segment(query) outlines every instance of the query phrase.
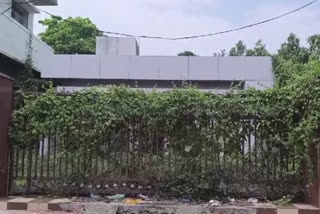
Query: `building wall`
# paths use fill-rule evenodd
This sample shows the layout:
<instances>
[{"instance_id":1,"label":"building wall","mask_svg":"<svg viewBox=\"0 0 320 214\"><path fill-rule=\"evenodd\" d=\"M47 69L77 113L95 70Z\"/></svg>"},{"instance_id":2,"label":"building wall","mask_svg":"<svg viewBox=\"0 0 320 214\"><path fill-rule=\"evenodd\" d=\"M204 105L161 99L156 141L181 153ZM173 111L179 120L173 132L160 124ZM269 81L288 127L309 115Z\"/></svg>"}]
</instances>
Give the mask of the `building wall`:
<instances>
[{"instance_id":1,"label":"building wall","mask_svg":"<svg viewBox=\"0 0 320 214\"><path fill-rule=\"evenodd\" d=\"M119 37L109 37L104 36L100 37L96 37L96 53L97 55L114 56L135 56L139 55L139 48L137 42L135 38L131 38L125 37L127 38Z\"/></svg>"},{"instance_id":2,"label":"building wall","mask_svg":"<svg viewBox=\"0 0 320 214\"><path fill-rule=\"evenodd\" d=\"M94 82L94 80L100 80L151 81L199 81L200 87L205 84L202 81L218 82L216 81L229 82L239 81L244 82L244 88L253 87L258 89L262 89L273 87L274 82L274 78L272 70L272 61L270 57L204 57L148 56L139 56L139 48L135 38L127 38L97 37L97 55L54 55L54 50L43 42L36 36L32 34L33 12L37 12L35 8L31 7L31 11L28 18L29 22L28 30L11 17L11 10L7 11L4 15L0 16L0 25L4 30L0 31L0 54L7 56L19 62L24 63L28 53L28 43L31 35L32 36L33 64L36 70L41 72L41 77L54 80L73 79L75 84L79 84L77 80L82 79L87 80L87 85ZM10 8L12 0L1 0L1 2L9 4L0 4L0 12ZM47 0L42 2L56 4L57 0ZM78 85L68 85L71 87ZM168 89L166 86L162 89Z\"/></svg>"},{"instance_id":3,"label":"building wall","mask_svg":"<svg viewBox=\"0 0 320 214\"><path fill-rule=\"evenodd\" d=\"M34 66L36 70L40 71L43 67L41 67L40 62L45 61L52 56L54 52L53 49L42 41L30 31L24 27L19 23L11 17L11 12L9 11L4 15L0 16L0 24L1 28L6 30L0 30L0 53L5 55L20 62L24 62L26 58L28 51L27 45L31 34L32 35L33 59ZM2 11L8 8L8 4L0 4L1 10ZM29 19L30 21L34 19L30 15ZM8 0L2 0L8 2Z\"/></svg>"},{"instance_id":4,"label":"building wall","mask_svg":"<svg viewBox=\"0 0 320 214\"><path fill-rule=\"evenodd\" d=\"M12 6L12 0L1 0L0 9L0 13L1 13L9 8L13 7ZM5 14L9 16L11 16L11 10L12 9L8 10Z\"/></svg>"},{"instance_id":5,"label":"building wall","mask_svg":"<svg viewBox=\"0 0 320 214\"><path fill-rule=\"evenodd\" d=\"M107 56L85 55L55 55L44 60L44 68L41 74L42 78L53 79L75 79L96 80L107 80L111 79L122 80L138 80L161 81L170 81L172 80L185 81L242 81L246 83L246 87L253 87L263 89L273 87L274 81L274 76L272 70L272 61L270 57L187 57L161 56L157 57L149 56Z\"/></svg>"}]
</instances>

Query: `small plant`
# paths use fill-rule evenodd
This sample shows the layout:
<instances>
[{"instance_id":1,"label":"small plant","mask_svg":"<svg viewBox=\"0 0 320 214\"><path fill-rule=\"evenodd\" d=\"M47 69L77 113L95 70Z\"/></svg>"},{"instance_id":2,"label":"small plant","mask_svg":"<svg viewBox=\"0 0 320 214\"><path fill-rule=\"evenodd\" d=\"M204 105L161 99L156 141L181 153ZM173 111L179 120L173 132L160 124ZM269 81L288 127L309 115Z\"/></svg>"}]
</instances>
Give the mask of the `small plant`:
<instances>
[{"instance_id":1,"label":"small plant","mask_svg":"<svg viewBox=\"0 0 320 214\"><path fill-rule=\"evenodd\" d=\"M274 205L281 206L285 206L291 203L293 198L293 196L289 195L288 196L284 196L280 199L273 202Z\"/></svg>"}]
</instances>

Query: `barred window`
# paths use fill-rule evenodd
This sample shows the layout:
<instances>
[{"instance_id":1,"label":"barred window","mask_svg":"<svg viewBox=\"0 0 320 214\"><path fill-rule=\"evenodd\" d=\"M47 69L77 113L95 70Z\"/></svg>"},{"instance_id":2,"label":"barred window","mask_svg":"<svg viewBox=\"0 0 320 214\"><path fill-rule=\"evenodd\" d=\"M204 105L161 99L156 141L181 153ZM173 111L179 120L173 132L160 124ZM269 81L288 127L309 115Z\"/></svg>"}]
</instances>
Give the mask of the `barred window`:
<instances>
[{"instance_id":1,"label":"barred window","mask_svg":"<svg viewBox=\"0 0 320 214\"><path fill-rule=\"evenodd\" d=\"M13 0L12 9L12 17L22 25L27 28L28 28L28 12L22 7L15 2Z\"/></svg>"}]
</instances>

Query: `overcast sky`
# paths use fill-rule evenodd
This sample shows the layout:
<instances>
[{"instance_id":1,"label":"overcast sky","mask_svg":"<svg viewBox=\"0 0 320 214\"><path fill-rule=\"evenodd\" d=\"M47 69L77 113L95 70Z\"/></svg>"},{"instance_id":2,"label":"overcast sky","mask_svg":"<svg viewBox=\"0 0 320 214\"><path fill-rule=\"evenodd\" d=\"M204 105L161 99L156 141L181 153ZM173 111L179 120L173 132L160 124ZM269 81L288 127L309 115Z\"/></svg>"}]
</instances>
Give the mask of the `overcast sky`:
<instances>
[{"instance_id":1,"label":"overcast sky","mask_svg":"<svg viewBox=\"0 0 320 214\"><path fill-rule=\"evenodd\" d=\"M229 29L252 23L258 21L283 13L301 6L309 2L311 0L59 0L59 6L47 7L40 7L43 9L56 15L60 15L64 18L71 16L89 17L97 26L101 30L120 32L132 34L140 34L171 37L177 37L189 35L210 33ZM253 28L234 33L226 34L204 39L197 39L182 41L165 41L140 39L141 55L174 55L185 50L189 50L203 56L211 56L214 52L218 52L223 49L229 50L238 40L244 40L248 47L252 47L257 40L261 39L267 44L267 48L272 52L275 52L285 40L291 31L296 34L301 38L305 46L307 37L311 35L320 33L320 1L308 8L279 20ZM44 14L36 15L34 30L37 34L45 29L38 24L38 20L48 17Z\"/></svg>"}]
</instances>

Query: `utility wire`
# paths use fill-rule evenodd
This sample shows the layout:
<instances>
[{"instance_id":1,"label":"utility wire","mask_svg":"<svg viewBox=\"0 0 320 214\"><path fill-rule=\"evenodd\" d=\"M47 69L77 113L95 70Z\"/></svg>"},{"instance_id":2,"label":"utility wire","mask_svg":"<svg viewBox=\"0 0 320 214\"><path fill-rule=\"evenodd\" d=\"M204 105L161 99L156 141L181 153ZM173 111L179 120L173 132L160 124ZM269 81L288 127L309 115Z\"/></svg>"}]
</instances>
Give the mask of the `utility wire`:
<instances>
[{"instance_id":1,"label":"utility wire","mask_svg":"<svg viewBox=\"0 0 320 214\"><path fill-rule=\"evenodd\" d=\"M4 15L7 11L8 11L13 7L10 7L8 8L2 12L1 11L0 16Z\"/></svg>"},{"instance_id":2,"label":"utility wire","mask_svg":"<svg viewBox=\"0 0 320 214\"><path fill-rule=\"evenodd\" d=\"M320 0L314 0L298 8L275 17L267 19L262 21L236 28L218 32L206 34L188 36L180 37L167 37L157 36L139 35L129 34L116 32L108 31L97 30L98 32L108 34L122 36L130 37L134 37L148 39L170 40L173 41L179 40L198 39L196 38L210 37L218 35L225 34L250 28L270 22L280 19L286 16L290 15L306 8L314 4ZM60 17L42 9L38 8L37 9L53 17ZM0 16L2 15L6 12L11 9L11 7L6 10L0 14ZM68 21L69 20L63 19L64 21Z\"/></svg>"},{"instance_id":3,"label":"utility wire","mask_svg":"<svg viewBox=\"0 0 320 214\"><path fill-rule=\"evenodd\" d=\"M298 8L280 15L275 17L264 20L259 22L244 26L228 30L213 33L198 35L189 36L181 37L169 37L153 36L139 35L127 34L115 32L107 31L102 31L107 34L108 34L124 36L137 37L149 39L153 39L170 40L183 40L200 38L207 37L229 33L242 30L248 28L249 28L267 23L284 17L297 12L310 6L315 3L319 1L320 0L314 0Z\"/></svg>"}]
</instances>

